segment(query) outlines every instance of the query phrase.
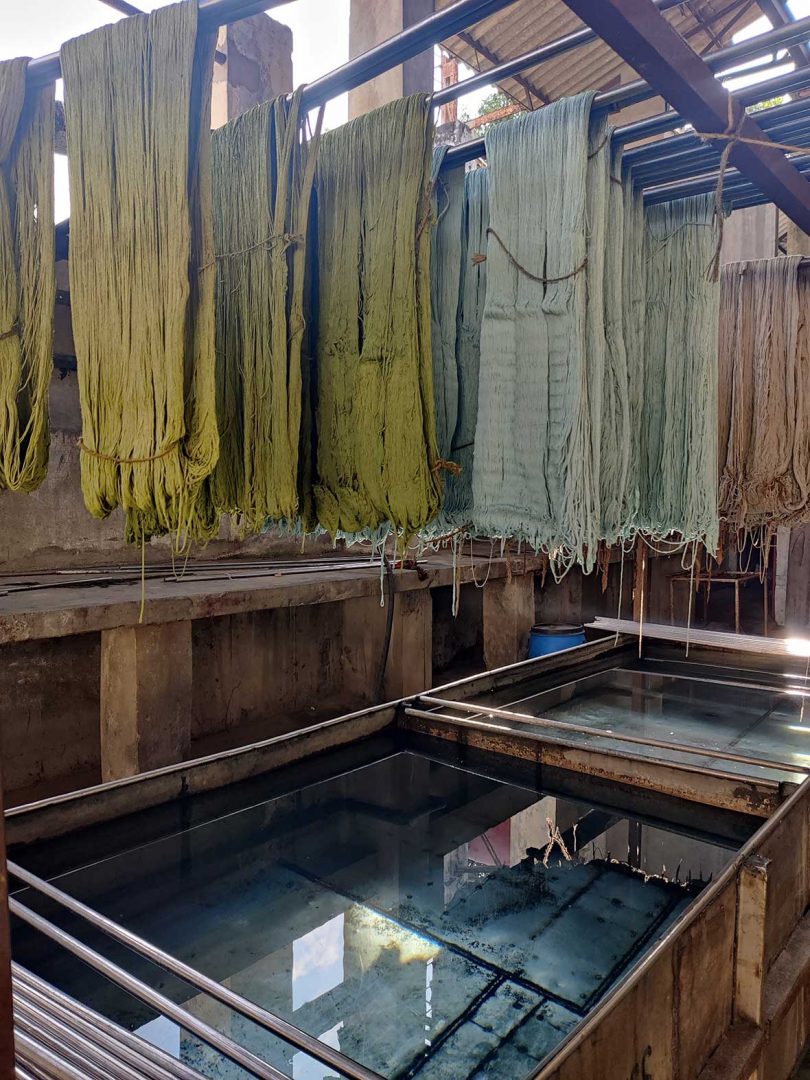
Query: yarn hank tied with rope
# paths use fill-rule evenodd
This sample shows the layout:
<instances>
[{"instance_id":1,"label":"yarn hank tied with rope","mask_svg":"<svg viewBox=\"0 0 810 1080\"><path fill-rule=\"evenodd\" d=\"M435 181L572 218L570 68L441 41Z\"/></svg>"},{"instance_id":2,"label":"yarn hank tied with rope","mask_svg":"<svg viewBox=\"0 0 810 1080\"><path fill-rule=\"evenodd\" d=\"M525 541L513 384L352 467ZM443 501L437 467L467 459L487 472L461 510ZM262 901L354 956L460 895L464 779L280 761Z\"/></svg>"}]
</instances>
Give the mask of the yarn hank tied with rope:
<instances>
[{"instance_id":1,"label":"yarn hank tied with rope","mask_svg":"<svg viewBox=\"0 0 810 1080\"><path fill-rule=\"evenodd\" d=\"M26 87L27 58L0 62L0 489L28 492L35 490L46 477L49 445L48 391L53 365L52 326L55 295L53 163L54 147L54 85L32 90Z\"/></svg>"},{"instance_id":2,"label":"yarn hank tied with rope","mask_svg":"<svg viewBox=\"0 0 810 1080\"><path fill-rule=\"evenodd\" d=\"M430 169L433 128L430 101L425 95L415 95L388 104L322 136L316 176L318 258L314 308L311 431L305 434L312 447L311 478L302 481L311 487L315 517L328 532L370 536L391 525L403 543L433 519L440 505L441 475L434 467L440 458L437 448L430 315Z\"/></svg>"},{"instance_id":3,"label":"yarn hank tied with rope","mask_svg":"<svg viewBox=\"0 0 810 1080\"><path fill-rule=\"evenodd\" d=\"M301 111L301 89L289 99L282 97L258 105L214 132L213 145L216 293L217 411L220 434L220 457L208 484L216 511L236 516L245 532L261 532L268 519L296 520L298 513L298 478L302 391L302 343L304 335L304 279L310 209L322 110L313 140L305 139L306 116Z\"/></svg>"},{"instance_id":4,"label":"yarn hank tied with rope","mask_svg":"<svg viewBox=\"0 0 810 1080\"><path fill-rule=\"evenodd\" d=\"M202 488L218 457L214 362L214 285L210 153L210 85L213 67L214 34L197 35L197 3L185 2L133 17L65 43L62 48L71 207L71 303L82 412L82 489L89 512L103 519L119 504L125 512L127 539L138 541L171 532L180 544L215 533L219 521Z\"/></svg>"}]
</instances>

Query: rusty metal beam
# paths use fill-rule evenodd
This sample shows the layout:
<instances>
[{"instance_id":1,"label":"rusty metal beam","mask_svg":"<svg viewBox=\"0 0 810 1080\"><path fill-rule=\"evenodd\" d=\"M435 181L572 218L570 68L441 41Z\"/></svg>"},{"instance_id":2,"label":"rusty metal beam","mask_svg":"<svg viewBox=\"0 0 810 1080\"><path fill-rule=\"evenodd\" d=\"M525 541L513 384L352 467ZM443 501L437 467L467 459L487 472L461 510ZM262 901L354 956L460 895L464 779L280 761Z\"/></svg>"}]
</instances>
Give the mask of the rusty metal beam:
<instances>
[{"instance_id":1,"label":"rusty metal beam","mask_svg":"<svg viewBox=\"0 0 810 1080\"><path fill-rule=\"evenodd\" d=\"M495 66L500 64L504 61L494 51L490 49L481 41L468 31L462 31L456 36L471 48ZM527 94L527 106L530 110L535 107L532 101L532 95L542 104L548 104L550 99L544 92L523 75L517 74L512 76L513 80L519 84ZM514 95L510 95L515 101Z\"/></svg>"},{"instance_id":2,"label":"rusty metal beam","mask_svg":"<svg viewBox=\"0 0 810 1080\"><path fill-rule=\"evenodd\" d=\"M769 143L769 138L717 80L706 63L662 16L650 0L565 0L567 6L589 25L669 103L700 132L724 133L731 126L743 137ZM732 149L729 160L806 233L810 233L810 184L780 150L764 145L753 145L737 142Z\"/></svg>"},{"instance_id":3,"label":"rusty metal beam","mask_svg":"<svg viewBox=\"0 0 810 1080\"><path fill-rule=\"evenodd\" d=\"M774 27L785 25L795 21L792 13L785 0L757 0L758 6L762 12L770 21ZM790 56L798 66L806 66L810 61L810 53L806 45L796 45L789 50Z\"/></svg>"}]
</instances>

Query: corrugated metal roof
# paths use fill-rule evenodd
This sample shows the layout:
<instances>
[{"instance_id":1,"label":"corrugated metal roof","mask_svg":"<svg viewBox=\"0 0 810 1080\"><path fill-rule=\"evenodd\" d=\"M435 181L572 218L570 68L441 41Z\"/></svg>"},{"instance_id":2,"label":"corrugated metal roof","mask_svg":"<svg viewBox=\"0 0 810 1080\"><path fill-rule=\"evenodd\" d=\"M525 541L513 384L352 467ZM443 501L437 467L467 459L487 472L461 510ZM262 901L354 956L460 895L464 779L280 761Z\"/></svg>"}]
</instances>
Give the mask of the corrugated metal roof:
<instances>
[{"instance_id":1,"label":"corrugated metal roof","mask_svg":"<svg viewBox=\"0 0 810 1080\"><path fill-rule=\"evenodd\" d=\"M476 70L484 70L582 28L583 24L562 0L518 0L509 7L446 41L445 48ZM638 75L600 39L499 83L503 90L524 106L535 108L546 102L587 89L604 90L638 79ZM734 34L762 15L759 7L750 0L687 0L669 11L664 15L698 52L711 51L729 42ZM445 7L454 0L437 0L437 8Z\"/></svg>"}]
</instances>

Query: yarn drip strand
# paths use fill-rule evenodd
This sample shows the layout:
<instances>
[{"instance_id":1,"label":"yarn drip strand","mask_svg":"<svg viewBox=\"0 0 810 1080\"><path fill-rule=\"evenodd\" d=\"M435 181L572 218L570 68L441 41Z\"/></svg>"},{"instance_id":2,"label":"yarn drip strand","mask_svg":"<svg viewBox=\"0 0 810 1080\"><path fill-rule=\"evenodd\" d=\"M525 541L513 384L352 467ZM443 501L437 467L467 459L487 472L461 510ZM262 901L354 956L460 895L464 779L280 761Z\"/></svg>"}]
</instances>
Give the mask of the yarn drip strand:
<instances>
[{"instance_id":1,"label":"yarn drip strand","mask_svg":"<svg viewBox=\"0 0 810 1080\"><path fill-rule=\"evenodd\" d=\"M31 492L41 484L47 472L49 437L47 406L49 384L53 366L52 327L55 292L53 210L54 86L26 92L26 58L0 62L0 489Z\"/></svg>"},{"instance_id":2,"label":"yarn drip strand","mask_svg":"<svg viewBox=\"0 0 810 1080\"><path fill-rule=\"evenodd\" d=\"M88 510L103 519L119 504L125 512L128 539L139 540L163 533L202 539L217 530L218 520L202 488L218 457L214 361L214 284L210 149L210 91L214 45L213 35L197 36L197 4L189 2L163 8L147 16L135 16L65 43L62 49L71 205L71 301L83 422L82 487Z\"/></svg>"}]
</instances>

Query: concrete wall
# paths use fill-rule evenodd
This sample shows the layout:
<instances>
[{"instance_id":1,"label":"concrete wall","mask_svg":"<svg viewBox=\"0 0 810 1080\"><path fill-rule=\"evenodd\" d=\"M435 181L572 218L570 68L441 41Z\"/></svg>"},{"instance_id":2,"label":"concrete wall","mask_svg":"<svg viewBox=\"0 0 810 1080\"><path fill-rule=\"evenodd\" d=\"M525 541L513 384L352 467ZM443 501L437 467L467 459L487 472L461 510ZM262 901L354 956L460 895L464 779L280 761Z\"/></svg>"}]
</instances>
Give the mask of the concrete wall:
<instances>
[{"instance_id":1,"label":"concrete wall","mask_svg":"<svg viewBox=\"0 0 810 1080\"><path fill-rule=\"evenodd\" d=\"M350 0L349 54L352 59L433 13L434 6L433 0ZM434 62L433 47L398 67L390 70L349 93L349 119L353 118L399 97L422 91L432 93L434 81Z\"/></svg>"}]
</instances>

